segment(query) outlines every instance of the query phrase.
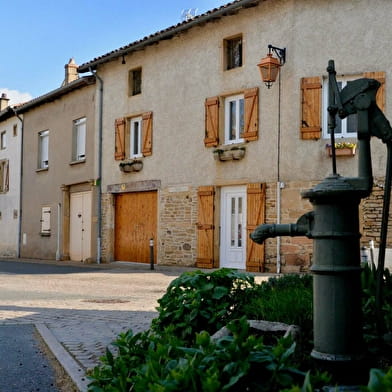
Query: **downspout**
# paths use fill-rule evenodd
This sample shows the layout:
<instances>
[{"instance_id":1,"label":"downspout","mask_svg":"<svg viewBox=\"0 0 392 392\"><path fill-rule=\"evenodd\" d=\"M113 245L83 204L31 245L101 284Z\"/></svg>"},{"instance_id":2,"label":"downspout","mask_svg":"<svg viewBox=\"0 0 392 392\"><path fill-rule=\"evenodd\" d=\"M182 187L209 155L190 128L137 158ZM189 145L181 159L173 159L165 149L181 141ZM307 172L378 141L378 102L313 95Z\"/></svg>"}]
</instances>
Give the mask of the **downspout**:
<instances>
[{"instance_id":1,"label":"downspout","mask_svg":"<svg viewBox=\"0 0 392 392\"><path fill-rule=\"evenodd\" d=\"M277 187L276 191L277 215L277 223L280 224L281 222L281 189L285 186L280 180L280 154L281 132L281 82L280 71L278 79L278 133L277 138L278 136L277 151ZM278 235L276 244L277 262L277 273L280 274L281 272L281 237Z\"/></svg>"},{"instance_id":2,"label":"downspout","mask_svg":"<svg viewBox=\"0 0 392 392\"><path fill-rule=\"evenodd\" d=\"M97 204L97 264L101 264L101 246L102 224L102 217L101 213L102 205L102 142L103 120L103 79L98 75L96 71L94 72L90 66L89 71L94 75L99 82L99 105L98 128L98 138L99 136L98 145L98 177L96 183L98 185Z\"/></svg>"},{"instance_id":3,"label":"downspout","mask_svg":"<svg viewBox=\"0 0 392 392\"><path fill-rule=\"evenodd\" d=\"M61 203L58 203L57 208L57 242L56 257L56 261L60 261L61 259L60 247L61 229Z\"/></svg>"},{"instance_id":4,"label":"downspout","mask_svg":"<svg viewBox=\"0 0 392 392\"><path fill-rule=\"evenodd\" d=\"M21 228L22 222L22 197L23 191L22 193L23 181L22 183L23 175L23 164L24 152L23 154L24 148L24 121L13 107L11 105L11 109L14 113L21 123L21 147L20 154L21 152L20 163L20 173L19 196L19 210L18 233L17 256L17 258L20 258L21 252L21 241L22 235L21 231L22 227Z\"/></svg>"}]
</instances>

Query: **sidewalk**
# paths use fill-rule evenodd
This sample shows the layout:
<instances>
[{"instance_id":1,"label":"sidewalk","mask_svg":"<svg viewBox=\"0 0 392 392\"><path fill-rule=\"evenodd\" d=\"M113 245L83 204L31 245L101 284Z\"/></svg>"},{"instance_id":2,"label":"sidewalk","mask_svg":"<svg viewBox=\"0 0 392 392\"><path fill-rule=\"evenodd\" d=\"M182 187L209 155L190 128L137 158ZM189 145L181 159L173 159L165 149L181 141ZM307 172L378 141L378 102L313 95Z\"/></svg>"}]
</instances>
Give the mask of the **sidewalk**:
<instances>
[{"instance_id":1,"label":"sidewalk","mask_svg":"<svg viewBox=\"0 0 392 392\"><path fill-rule=\"evenodd\" d=\"M86 391L89 382L85 375L86 370L97 365L100 357L120 333L131 329L136 333L148 329L152 320L156 315L157 300L161 298L170 282L185 271L195 270L195 268L156 266L152 272L149 265L136 263L86 264L67 262L27 260L16 260L3 265L0 259L0 265L18 271L1 275L0 287L4 288L6 294L0 308L0 325L35 325L40 335L74 382L80 391ZM267 274L255 274L257 281L267 278Z\"/></svg>"}]
</instances>

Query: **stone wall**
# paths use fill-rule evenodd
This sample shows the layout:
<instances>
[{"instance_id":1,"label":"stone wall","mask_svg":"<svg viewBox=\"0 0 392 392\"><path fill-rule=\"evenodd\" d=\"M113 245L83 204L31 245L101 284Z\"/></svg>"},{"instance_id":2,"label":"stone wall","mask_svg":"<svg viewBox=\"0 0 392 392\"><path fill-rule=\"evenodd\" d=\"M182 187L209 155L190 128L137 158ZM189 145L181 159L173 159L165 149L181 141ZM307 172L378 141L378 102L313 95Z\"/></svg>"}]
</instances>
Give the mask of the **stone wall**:
<instances>
[{"instance_id":1,"label":"stone wall","mask_svg":"<svg viewBox=\"0 0 392 392\"><path fill-rule=\"evenodd\" d=\"M361 204L361 230L362 234L361 241L361 245L368 247L370 240L373 240L375 247L379 247L380 234L381 230L382 214L384 191L384 178L376 178L374 182L372 193L369 197L363 200ZM387 247L392 247L392 238L390 234L387 239ZM392 222L389 217L388 232L392 234Z\"/></svg>"},{"instance_id":2,"label":"stone wall","mask_svg":"<svg viewBox=\"0 0 392 392\"><path fill-rule=\"evenodd\" d=\"M103 193L101 202L102 220L102 227L101 250L101 261L104 263L108 263L113 261L114 255L114 199L114 195L109 193Z\"/></svg>"},{"instance_id":3,"label":"stone wall","mask_svg":"<svg viewBox=\"0 0 392 392\"><path fill-rule=\"evenodd\" d=\"M196 234L197 212L197 189L192 189L189 187L169 187L160 191L160 202L159 209L160 213L159 230L159 241L158 260L159 264L170 265L194 266L196 261Z\"/></svg>"},{"instance_id":4,"label":"stone wall","mask_svg":"<svg viewBox=\"0 0 392 392\"><path fill-rule=\"evenodd\" d=\"M313 248L312 240L305 237L291 237L285 236L280 239L281 272L285 273L306 271L310 267ZM295 223L305 213L312 210L312 206L308 200L302 199L301 192L314 186L318 182L290 182L284 183L281 189L281 223ZM266 223L277 223L277 211L276 207L277 193L277 183L268 183L266 191ZM277 260L277 238L266 240L265 247L265 271L276 272Z\"/></svg>"}]
</instances>

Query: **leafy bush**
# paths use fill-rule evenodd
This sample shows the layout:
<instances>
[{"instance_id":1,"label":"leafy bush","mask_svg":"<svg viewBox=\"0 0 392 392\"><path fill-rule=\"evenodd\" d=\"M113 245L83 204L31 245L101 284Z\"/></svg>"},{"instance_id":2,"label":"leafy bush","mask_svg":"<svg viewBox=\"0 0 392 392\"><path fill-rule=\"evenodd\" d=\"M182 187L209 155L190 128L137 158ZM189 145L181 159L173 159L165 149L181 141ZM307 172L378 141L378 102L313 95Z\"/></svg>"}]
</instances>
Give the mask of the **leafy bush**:
<instances>
[{"instance_id":1,"label":"leafy bush","mask_svg":"<svg viewBox=\"0 0 392 392\"><path fill-rule=\"evenodd\" d=\"M211 333L215 332L232 320L240 317L244 314L243 309L248 297L248 293L256 288L253 276L228 269L221 269L210 273L199 271L185 272L171 283L163 297L158 301L159 305L158 310L159 316L153 320L152 329L157 332L163 332L167 326L173 326L175 335L189 342L193 341L197 332L204 331Z\"/></svg>"},{"instance_id":2,"label":"leafy bush","mask_svg":"<svg viewBox=\"0 0 392 392\"><path fill-rule=\"evenodd\" d=\"M196 334L194 347L182 347L179 340L168 333L162 336L147 333L134 335L130 333L122 334L115 343L120 350L116 357L108 350L102 360L105 365L94 369L90 377L93 380L89 387L90 392L128 391L143 392L200 392L236 391L243 390L261 392L271 392L278 391L295 383L302 382L304 374L294 368L292 362L292 356L295 346L290 339L280 339L274 347L265 346L260 337L249 336L249 328L245 318L228 323L228 329L232 332L232 336L224 337L215 342L211 340L210 336L206 331Z\"/></svg>"}]
</instances>

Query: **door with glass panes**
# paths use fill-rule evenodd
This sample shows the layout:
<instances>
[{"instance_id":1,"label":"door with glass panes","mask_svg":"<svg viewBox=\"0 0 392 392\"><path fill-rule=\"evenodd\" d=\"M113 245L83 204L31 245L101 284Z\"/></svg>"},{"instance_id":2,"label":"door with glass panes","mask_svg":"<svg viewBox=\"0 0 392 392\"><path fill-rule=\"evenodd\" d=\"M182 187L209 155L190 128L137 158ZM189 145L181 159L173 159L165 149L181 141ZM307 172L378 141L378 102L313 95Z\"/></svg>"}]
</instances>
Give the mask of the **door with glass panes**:
<instances>
[{"instance_id":1,"label":"door with glass panes","mask_svg":"<svg viewBox=\"0 0 392 392\"><path fill-rule=\"evenodd\" d=\"M247 198L246 186L234 186L232 187L225 187L221 188L221 225L220 248L220 267L243 269L246 268L246 203Z\"/></svg>"}]
</instances>

